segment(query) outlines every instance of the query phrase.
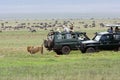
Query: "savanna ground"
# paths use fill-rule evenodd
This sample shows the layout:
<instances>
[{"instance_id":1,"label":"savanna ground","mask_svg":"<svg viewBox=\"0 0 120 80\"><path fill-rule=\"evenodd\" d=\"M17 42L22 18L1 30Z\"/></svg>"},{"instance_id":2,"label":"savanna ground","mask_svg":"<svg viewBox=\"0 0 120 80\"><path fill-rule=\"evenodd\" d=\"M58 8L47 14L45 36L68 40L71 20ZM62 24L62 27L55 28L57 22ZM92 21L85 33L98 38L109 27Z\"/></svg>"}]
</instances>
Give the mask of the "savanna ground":
<instances>
[{"instance_id":1,"label":"savanna ground","mask_svg":"<svg viewBox=\"0 0 120 80\"><path fill-rule=\"evenodd\" d=\"M51 52L47 51L44 47L44 54L42 55L39 53L32 55L29 54L26 49L29 45L39 46L43 43L43 39L45 39L47 34L50 29L46 30L42 29L34 33L29 32L25 30L15 31L4 31L0 33L0 80L120 80L120 52L108 51L104 51L98 52L91 54L82 54L79 50L77 51L73 51L68 55L62 55L58 57L55 57L55 52ZM87 32L87 35L92 38L93 37L95 32L105 31L108 29L106 28L100 28L98 24L101 22L103 22L107 24L117 22L115 21L119 22L120 20L112 19L99 19L101 20L96 20L97 27L93 28L86 28L80 27L80 29L75 29L79 31L83 31ZM82 21L89 23L93 22L90 20L83 20L82 18ZM80 20L75 20L76 26L78 26L77 22Z\"/></svg>"}]
</instances>

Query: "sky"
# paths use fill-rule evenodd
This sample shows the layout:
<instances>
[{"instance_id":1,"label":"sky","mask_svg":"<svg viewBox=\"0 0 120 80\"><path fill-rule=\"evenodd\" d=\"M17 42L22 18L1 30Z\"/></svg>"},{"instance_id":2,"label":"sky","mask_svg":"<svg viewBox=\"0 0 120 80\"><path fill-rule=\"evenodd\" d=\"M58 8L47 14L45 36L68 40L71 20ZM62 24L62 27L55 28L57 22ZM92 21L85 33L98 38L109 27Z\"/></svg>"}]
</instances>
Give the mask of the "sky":
<instances>
[{"instance_id":1,"label":"sky","mask_svg":"<svg viewBox=\"0 0 120 80\"><path fill-rule=\"evenodd\" d=\"M103 13L111 13L116 14L116 13L120 14L120 0L0 0L0 14L13 13L100 13L98 14Z\"/></svg>"}]
</instances>

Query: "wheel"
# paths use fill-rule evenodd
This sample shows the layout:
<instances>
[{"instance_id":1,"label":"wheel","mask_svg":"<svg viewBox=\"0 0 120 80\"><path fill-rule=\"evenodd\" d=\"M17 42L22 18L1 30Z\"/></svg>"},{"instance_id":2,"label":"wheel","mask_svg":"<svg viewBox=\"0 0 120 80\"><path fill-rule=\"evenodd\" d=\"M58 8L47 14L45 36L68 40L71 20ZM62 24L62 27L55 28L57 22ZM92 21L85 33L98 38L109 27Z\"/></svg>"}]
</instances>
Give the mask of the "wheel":
<instances>
[{"instance_id":1,"label":"wheel","mask_svg":"<svg viewBox=\"0 0 120 80\"><path fill-rule=\"evenodd\" d=\"M55 50L56 54L58 55L62 55L62 52L59 50Z\"/></svg>"},{"instance_id":2,"label":"wheel","mask_svg":"<svg viewBox=\"0 0 120 80\"><path fill-rule=\"evenodd\" d=\"M63 46L62 49L62 53L65 54L69 54L70 52L70 47L68 46Z\"/></svg>"},{"instance_id":3,"label":"wheel","mask_svg":"<svg viewBox=\"0 0 120 80\"><path fill-rule=\"evenodd\" d=\"M86 53L91 53L95 52L95 49L92 47L90 47L86 49Z\"/></svg>"},{"instance_id":4,"label":"wheel","mask_svg":"<svg viewBox=\"0 0 120 80\"><path fill-rule=\"evenodd\" d=\"M83 53L87 52L85 50L81 50L82 54Z\"/></svg>"}]
</instances>

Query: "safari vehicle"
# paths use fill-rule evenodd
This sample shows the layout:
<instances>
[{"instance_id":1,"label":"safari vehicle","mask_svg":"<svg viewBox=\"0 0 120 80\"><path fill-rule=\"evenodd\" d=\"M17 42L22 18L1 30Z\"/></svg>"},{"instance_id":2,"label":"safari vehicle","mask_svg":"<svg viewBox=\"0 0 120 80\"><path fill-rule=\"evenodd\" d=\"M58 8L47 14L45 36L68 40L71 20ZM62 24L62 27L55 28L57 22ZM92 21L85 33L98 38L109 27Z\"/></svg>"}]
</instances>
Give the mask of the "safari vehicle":
<instances>
[{"instance_id":1,"label":"safari vehicle","mask_svg":"<svg viewBox=\"0 0 120 80\"><path fill-rule=\"evenodd\" d=\"M87 51L87 53L103 50L113 50L120 51L120 33L118 32L111 33L107 32L99 32L101 33L96 33L95 37L91 40L83 41L82 41L80 45L80 49L82 53L86 53Z\"/></svg>"},{"instance_id":2,"label":"safari vehicle","mask_svg":"<svg viewBox=\"0 0 120 80\"><path fill-rule=\"evenodd\" d=\"M52 50L58 54L58 55L65 54L69 54L71 50L79 50L80 42L85 40L89 40L89 39L86 34L85 32L69 32L71 33L63 32L59 33L61 32L50 32L47 37L47 40L44 40L44 44L45 48L47 48L50 52Z\"/></svg>"},{"instance_id":3,"label":"safari vehicle","mask_svg":"<svg viewBox=\"0 0 120 80\"><path fill-rule=\"evenodd\" d=\"M106 27L109 27L108 32L113 32L111 33L116 32L118 32L116 33L120 32L120 24L107 24Z\"/></svg>"}]
</instances>

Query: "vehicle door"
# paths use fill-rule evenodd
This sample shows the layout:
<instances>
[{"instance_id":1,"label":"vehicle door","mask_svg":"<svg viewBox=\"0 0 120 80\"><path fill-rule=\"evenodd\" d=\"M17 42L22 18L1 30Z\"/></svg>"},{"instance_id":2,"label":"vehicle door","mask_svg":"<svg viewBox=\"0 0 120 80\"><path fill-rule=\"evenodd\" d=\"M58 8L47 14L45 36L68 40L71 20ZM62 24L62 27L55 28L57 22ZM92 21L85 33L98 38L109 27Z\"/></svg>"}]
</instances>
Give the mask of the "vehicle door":
<instances>
[{"instance_id":1,"label":"vehicle door","mask_svg":"<svg viewBox=\"0 0 120 80\"><path fill-rule=\"evenodd\" d=\"M70 46L71 49L77 49L76 44L77 46L78 41L77 36L75 33L67 33L66 36L66 38L64 42L66 43L64 44Z\"/></svg>"},{"instance_id":2,"label":"vehicle door","mask_svg":"<svg viewBox=\"0 0 120 80\"><path fill-rule=\"evenodd\" d=\"M113 44L112 46L114 39L112 34L104 34L106 35L102 35L100 41L100 48L102 49L109 50L113 49Z\"/></svg>"},{"instance_id":3,"label":"vehicle door","mask_svg":"<svg viewBox=\"0 0 120 80\"><path fill-rule=\"evenodd\" d=\"M113 45L116 49L119 45L120 47L120 34L116 33L112 36L114 37Z\"/></svg>"},{"instance_id":4,"label":"vehicle door","mask_svg":"<svg viewBox=\"0 0 120 80\"><path fill-rule=\"evenodd\" d=\"M62 34L57 34L55 41L55 46L61 48L63 47L61 46L68 46L72 49L76 49L77 40L76 35L75 33L70 34L72 33L64 33Z\"/></svg>"}]
</instances>

